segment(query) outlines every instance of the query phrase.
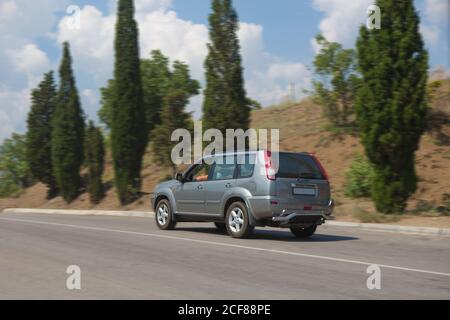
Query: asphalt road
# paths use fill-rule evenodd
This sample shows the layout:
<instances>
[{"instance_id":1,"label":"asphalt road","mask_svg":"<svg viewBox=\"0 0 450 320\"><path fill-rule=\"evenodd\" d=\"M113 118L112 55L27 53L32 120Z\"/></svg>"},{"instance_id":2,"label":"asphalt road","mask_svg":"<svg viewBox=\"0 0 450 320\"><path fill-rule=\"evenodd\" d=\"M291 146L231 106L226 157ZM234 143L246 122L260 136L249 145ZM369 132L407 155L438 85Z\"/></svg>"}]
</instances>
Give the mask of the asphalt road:
<instances>
[{"instance_id":1,"label":"asphalt road","mask_svg":"<svg viewBox=\"0 0 450 320\"><path fill-rule=\"evenodd\" d=\"M96 216L72 216L29 214L0 214L0 299L232 299L236 300L259 299L450 299L450 239L352 230L343 228L321 227L310 240L297 240L288 231L273 229L257 229L254 239L236 240L217 232L212 224L179 224L176 231L159 231L151 219ZM381 265L381 290L368 290L366 283L368 276L367 267L372 264ZM69 275L65 272L70 264L81 268L81 290L68 290L65 283Z\"/></svg>"}]
</instances>

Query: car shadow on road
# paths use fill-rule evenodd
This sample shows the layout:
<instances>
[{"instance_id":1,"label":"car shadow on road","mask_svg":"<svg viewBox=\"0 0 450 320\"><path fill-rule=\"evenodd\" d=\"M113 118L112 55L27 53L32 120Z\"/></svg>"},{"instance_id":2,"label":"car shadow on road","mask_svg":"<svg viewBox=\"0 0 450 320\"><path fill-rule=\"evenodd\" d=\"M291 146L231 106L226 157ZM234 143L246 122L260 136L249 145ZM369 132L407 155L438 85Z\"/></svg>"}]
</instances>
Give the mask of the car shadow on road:
<instances>
[{"instance_id":1,"label":"car shadow on road","mask_svg":"<svg viewBox=\"0 0 450 320\"><path fill-rule=\"evenodd\" d=\"M350 236L346 236L327 234L323 234L317 233L309 238L304 239L295 237L290 231L278 230L272 230L256 229L252 238L252 239L263 240L287 241L290 242L329 242L346 241L357 240L360 238Z\"/></svg>"},{"instance_id":2,"label":"car shadow on road","mask_svg":"<svg viewBox=\"0 0 450 320\"><path fill-rule=\"evenodd\" d=\"M336 235L328 234L315 234L311 237L306 239L296 238L290 231L278 230L256 229L248 240L270 240L275 241L298 242L329 242L346 241L357 240L360 238L349 236ZM219 231L215 228L207 227L177 227L176 230L190 232L195 233L212 234L221 235L225 237L229 237L227 233Z\"/></svg>"}]
</instances>

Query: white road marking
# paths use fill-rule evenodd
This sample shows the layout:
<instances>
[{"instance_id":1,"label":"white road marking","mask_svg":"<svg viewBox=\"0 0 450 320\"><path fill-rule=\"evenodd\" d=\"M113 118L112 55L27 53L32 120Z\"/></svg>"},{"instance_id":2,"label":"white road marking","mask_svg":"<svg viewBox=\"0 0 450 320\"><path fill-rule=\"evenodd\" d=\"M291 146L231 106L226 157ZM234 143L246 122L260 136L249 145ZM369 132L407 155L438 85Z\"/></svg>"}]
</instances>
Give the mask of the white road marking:
<instances>
[{"instance_id":1,"label":"white road marking","mask_svg":"<svg viewBox=\"0 0 450 320\"><path fill-rule=\"evenodd\" d=\"M172 236L164 235L160 234L146 233L114 229L67 224L51 222L46 222L24 219L4 218L0 218L0 220L9 221L30 223L65 227L79 229L100 231L134 235L154 237L168 239L186 241L217 246L238 248L242 249L280 254L326 260L331 261L355 264L368 266L372 265L376 265L383 268L406 271L429 274L444 276L450 277L450 273L439 272L420 269L402 267L355 260L316 255L294 252L272 249L262 248L219 242Z\"/></svg>"}]
</instances>

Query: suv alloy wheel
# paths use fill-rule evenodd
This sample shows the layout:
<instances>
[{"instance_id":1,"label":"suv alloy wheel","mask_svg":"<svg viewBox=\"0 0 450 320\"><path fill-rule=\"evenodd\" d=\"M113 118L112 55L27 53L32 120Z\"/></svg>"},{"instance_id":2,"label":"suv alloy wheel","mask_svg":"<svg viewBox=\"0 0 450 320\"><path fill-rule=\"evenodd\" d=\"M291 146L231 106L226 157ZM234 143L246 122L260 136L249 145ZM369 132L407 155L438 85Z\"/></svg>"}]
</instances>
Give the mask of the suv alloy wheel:
<instances>
[{"instance_id":1,"label":"suv alloy wheel","mask_svg":"<svg viewBox=\"0 0 450 320\"><path fill-rule=\"evenodd\" d=\"M235 238L247 238L251 234L254 229L254 227L250 225L249 220L248 212L247 208L245 204L241 202L233 202L229 207L225 219L225 224L229 235Z\"/></svg>"},{"instance_id":2,"label":"suv alloy wheel","mask_svg":"<svg viewBox=\"0 0 450 320\"><path fill-rule=\"evenodd\" d=\"M175 228L176 223L174 220L171 207L169 201L165 199L159 201L156 207L155 213L155 217L156 223L159 229L164 230L171 230Z\"/></svg>"}]
</instances>

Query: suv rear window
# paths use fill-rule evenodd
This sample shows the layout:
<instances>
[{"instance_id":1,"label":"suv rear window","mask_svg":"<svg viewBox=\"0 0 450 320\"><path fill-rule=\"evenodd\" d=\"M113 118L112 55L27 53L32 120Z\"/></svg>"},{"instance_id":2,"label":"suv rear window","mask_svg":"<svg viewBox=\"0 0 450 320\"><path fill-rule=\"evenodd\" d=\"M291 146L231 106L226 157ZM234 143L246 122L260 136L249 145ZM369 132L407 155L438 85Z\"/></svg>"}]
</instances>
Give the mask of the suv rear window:
<instances>
[{"instance_id":1,"label":"suv rear window","mask_svg":"<svg viewBox=\"0 0 450 320\"><path fill-rule=\"evenodd\" d=\"M295 178L323 180L325 178L322 173L315 160L310 156L305 154L279 153L279 169L276 178Z\"/></svg>"}]
</instances>

